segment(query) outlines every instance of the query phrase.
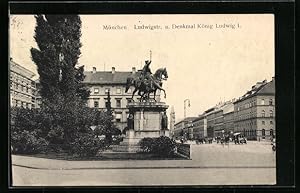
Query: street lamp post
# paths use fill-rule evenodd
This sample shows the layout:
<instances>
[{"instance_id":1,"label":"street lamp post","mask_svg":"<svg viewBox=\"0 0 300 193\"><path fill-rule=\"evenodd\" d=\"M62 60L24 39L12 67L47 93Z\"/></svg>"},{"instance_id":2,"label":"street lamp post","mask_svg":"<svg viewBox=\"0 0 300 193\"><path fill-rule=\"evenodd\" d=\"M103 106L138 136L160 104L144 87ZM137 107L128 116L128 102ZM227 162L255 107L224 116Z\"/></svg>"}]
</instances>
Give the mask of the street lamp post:
<instances>
[{"instance_id":1,"label":"street lamp post","mask_svg":"<svg viewBox=\"0 0 300 193\"><path fill-rule=\"evenodd\" d=\"M184 102L184 118L186 118L186 102L188 102L188 107L190 107L190 100L189 99L185 99Z\"/></svg>"}]
</instances>

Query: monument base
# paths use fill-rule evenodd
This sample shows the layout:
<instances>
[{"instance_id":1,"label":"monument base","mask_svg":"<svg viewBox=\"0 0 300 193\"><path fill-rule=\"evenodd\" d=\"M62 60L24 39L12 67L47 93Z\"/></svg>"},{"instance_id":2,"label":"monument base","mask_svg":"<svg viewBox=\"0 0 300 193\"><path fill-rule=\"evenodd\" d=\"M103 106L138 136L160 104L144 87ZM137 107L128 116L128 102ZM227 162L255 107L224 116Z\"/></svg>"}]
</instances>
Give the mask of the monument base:
<instances>
[{"instance_id":1,"label":"monument base","mask_svg":"<svg viewBox=\"0 0 300 193\"><path fill-rule=\"evenodd\" d=\"M133 102L128 104L129 112L132 113L134 118L133 123L133 128L131 128L126 132L126 136L121 143L117 146L113 146L113 151L124 152L136 152L140 150L139 142L144 138L157 138L161 136L165 136L169 137L169 130L163 129L161 124L163 115L168 107L169 106L162 102Z\"/></svg>"}]
</instances>

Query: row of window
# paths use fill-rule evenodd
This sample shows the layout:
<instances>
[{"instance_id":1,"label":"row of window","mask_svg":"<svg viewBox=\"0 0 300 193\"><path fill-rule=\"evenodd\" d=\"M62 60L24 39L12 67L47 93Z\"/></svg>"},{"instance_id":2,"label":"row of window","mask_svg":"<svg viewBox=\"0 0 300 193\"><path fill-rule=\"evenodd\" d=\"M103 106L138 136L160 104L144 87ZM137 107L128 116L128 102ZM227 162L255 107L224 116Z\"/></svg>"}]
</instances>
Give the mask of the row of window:
<instances>
[{"instance_id":1,"label":"row of window","mask_svg":"<svg viewBox=\"0 0 300 193\"><path fill-rule=\"evenodd\" d=\"M248 119L255 117L255 116L254 112L250 112L250 113L245 114L237 116L236 115L237 119L237 120L241 120Z\"/></svg>"},{"instance_id":2,"label":"row of window","mask_svg":"<svg viewBox=\"0 0 300 193\"><path fill-rule=\"evenodd\" d=\"M101 94L100 91L100 89L98 88L94 88L93 93L94 94ZM122 89L120 88L116 88L116 93L110 93L113 94L122 94ZM106 93L110 92L110 88L105 88L104 93L104 94L108 94ZM127 93L131 93L131 89L129 88L127 92Z\"/></svg>"},{"instance_id":3,"label":"row of window","mask_svg":"<svg viewBox=\"0 0 300 193\"><path fill-rule=\"evenodd\" d=\"M122 99L118 98L116 100L115 98L116 106L113 108L121 108L122 106ZM94 108L98 108L100 107L99 102L100 99L94 99L94 103L93 106ZM127 105L130 101L131 103L131 99L129 98L125 99L127 100ZM106 105L107 103L107 98L104 98L105 102Z\"/></svg>"},{"instance_id":4,"label":"row of window","mask_svg":"<svg viewBox=\"0 0 300 193\"><path fill-rule=\"evenodd\" d=\"M202 122L194 122L193 125L194 127L203 126L204 124L203 120Z\"/></svg>"},{"instance_id":5,"label":"row of window","mask_svg":"<svg viewBox=\"0 0 300 193\"><path fill-rule=\"evenodd\" d=\"M30 79L19 75L11 72L10 80L14 82L20 83L22 84L26 84L28 87L30 83L31 85L33 82L35 82Z\"/></svg>"},{"instance_id":6,"label":"row of window","mask_svg":"<svg viewBox=\"0 0 300 193\"><path fill-rule=\"evenodd\" d=\"M265 125L265 121L262 121L262 125ZM273 121L268 122L272 125L273 125Z\"/></svg>"},{"instance_id":7,"label":"row of window","mask_svg":"<svg viewBox=\"0 0 300 193\"><path fill-rule=\"evenodd\" d=\"M253 121L251 121L249 122L236 124L235 126L236 128L245 127L251 127L252 125L256 125L256 121L251 122Z\"/></svg>"},{"instance_id":8,"label":"row of window","mask_svg":"<svg viewBox=\"0 0 300 193\"><path fill-rule=\"evenodd\" d=\"M251 101L245 104L238 107L237 106L237 111L238 111L249 108L254 107L256 103L255 99L254 101ZM273 99L269 99L269 101L268 105L273 106L274 104L274 103ZM260 101L260 105L266 105L265 100L266 99L261 99Z\"/></svg>"},{"instance_id":9,"label":"row of window","mask_svg":"<svg viewBox=\"0 0 300 193\"><path fill-rule=\"evenodd\" d=\"M247 137L250 136L255 136L257 135L257 131L255 130L239 130L235 132L237 132L243 133L243 135ZM261 130L261 134L263 137L266 136L266 131L267 130L263 129ZM269 132L269 136L273 136L274 134L274 133L273 129L270 129Z\"/></svg>"},{"instance_id":10,"label":"row of window","mask_svg":"<svg viewBox=\"0 0 300 193\"><path fill-rule=\"evenodd\" d=\"M269 110L269 117L273 117L273 110ZM265 110L262 110L261 115L263 117L265 117L266 113Z\"/></svg>"},{"instance_id":11,"label":"row of window","mask_svg":"<svg viewBox=\"0 0 300 193\"><path fill-rule=\"evenodd\" d=\"M28 103L18 100L12 100L12 105L14 106L28 108L32 108L30 107L34 108L35 107L34 104Z\"/></svg>"},{"instance_id":12,"label":"row of window","mask_svg":"<svg viewBox=\"0 0 300 193\"><path fill-rule=\"evenodd\" d=\"M252 122L249 122L241 124L236 124L235 126L236 128L248 126L256 125L256 121ZM273 121L271 121L273 120L269 121L270 125L273 125ZM262 125L265 125L266 123L266 121L262 121Z\"/></svg>"},{"instance_id":13,"label":"row of window","mask_svg":"<svg viewBox=\"0 0 300 193\"><path fill-rule=\"evenodd\" d=\"M22 91L22 92L31 93L31 91L32 91L30 87L23 86L17 83L13 84L12 82L10 85L10 88L14 88L14 89Z\"/></svg>"},{"instance_id":14,"label":"row of window","mask_svg":"<svg viewBox=\"0 0 300 193\"><path fill-rule=\"evenodd\" d=\"M274 134L273 129L270 129L269 134L271 136L275 135ZM266 136L266 130L264 129L262 129L262 136Z\"/></svg>"},{"instance_id":15,"label":"row of window","mask_svg":"<svg viewBox=\"0 0 300 193\"><path fill-rule=\"evenodd\" d=\"M237 120L241 120L253 118L254 116L253 112L250 112L250 113L238 116L237 115ZM263 110L261 112L261 117L266 117L266 112L267 111ZM274 115L273 110L269 110L269 117L273 117Z\"/></svg>"},{"instance_id":16,"label":"row of window","mask_svg":"<svg viewBox=\"0 0 300 193\"><path fill-rule=\"evenodd\" d=\"M30 99L31 98L32 100L33 97L31 95L19 92L15 91L11 91L11 95L14 97L25 98L23 99L27 98L25 99Z\"/></svg>"}]
</instances>

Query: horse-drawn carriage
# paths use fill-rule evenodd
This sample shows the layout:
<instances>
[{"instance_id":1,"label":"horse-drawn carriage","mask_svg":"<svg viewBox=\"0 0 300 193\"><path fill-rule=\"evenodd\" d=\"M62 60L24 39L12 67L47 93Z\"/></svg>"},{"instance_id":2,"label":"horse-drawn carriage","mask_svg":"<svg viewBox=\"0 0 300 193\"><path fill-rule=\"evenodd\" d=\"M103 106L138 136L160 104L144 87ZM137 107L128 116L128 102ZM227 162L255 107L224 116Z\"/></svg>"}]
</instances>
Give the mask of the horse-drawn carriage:
<instances>
[{"instance_id":1,"label":"horse-drawn carriage","mask_svg":"<svg viewBox=\"0 0 300 193\"><path fill-rule=\"evenodd\" d=\"M247 144L247 139L240 133L234 133L233 135L234 139L233 137L235 144Z\"/></svg>"},{"instance_id":2,"label":"horse-drawn carriage","mask_svg":"<svg viewBox=\"0 0 300 193\"><path fill-rule=\"evenodd\" d=\"M196 141L196 144L208 144L206 143L211 144L213 142L213 138L209 137L201 137L203 138L198 138L194 141Z\"/></svg>"},{"instance_id":3,"label":"horse-drawn carriage","mask_svg":"<svg viewBox=\"0 0 300 193\"><path fill-rule=\"evenodd\" d=\"M196 144L203 144L207 143L207 140L204 138L199 138L197 139L196 140Z\"/></svg>"}]
</instances>

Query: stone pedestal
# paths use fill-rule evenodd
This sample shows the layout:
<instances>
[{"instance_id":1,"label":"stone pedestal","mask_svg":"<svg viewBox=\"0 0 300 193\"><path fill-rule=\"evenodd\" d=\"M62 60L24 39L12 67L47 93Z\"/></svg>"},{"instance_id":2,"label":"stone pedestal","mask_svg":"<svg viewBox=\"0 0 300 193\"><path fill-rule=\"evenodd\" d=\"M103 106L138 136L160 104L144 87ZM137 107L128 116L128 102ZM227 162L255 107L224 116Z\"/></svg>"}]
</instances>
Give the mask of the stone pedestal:
<instances>
[{"instance_id":1,"label":"stone pedestal","mask_svg":"<svg viewBox=\"0 0 300 193\"><path fill-rule=\"evenodd\" d=\"M156 138L161 136L165 136L169 137L169 131L162 127L162 115L168 107L164 102L133 102L126 105L129 109L129 113L133 114L134 118L133 123L133 128L129 128L124 139L119 146L112 149L115 151L126 151L131 152L140 150L138 143L144 138L148 137L152 138Z\"/></svg>"}]
</instances>

